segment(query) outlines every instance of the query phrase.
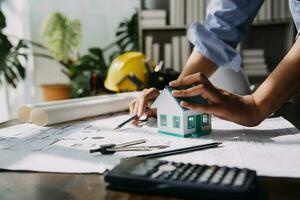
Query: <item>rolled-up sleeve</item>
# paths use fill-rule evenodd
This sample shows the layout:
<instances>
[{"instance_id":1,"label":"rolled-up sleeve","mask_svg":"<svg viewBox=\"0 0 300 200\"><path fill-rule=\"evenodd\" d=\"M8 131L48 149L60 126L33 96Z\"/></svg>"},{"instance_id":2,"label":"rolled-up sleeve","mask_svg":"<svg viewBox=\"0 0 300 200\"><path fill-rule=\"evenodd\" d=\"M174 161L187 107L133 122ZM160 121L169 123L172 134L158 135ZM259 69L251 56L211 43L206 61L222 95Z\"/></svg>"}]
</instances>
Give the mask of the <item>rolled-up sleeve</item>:
<instances>
[{"instance_id":1,"label":"rolled-up sleeve","mask_svg":"<svg viewBox=\"0 0 300 200\"><path fill-rule=\"evenodd\" d=\"M261 0L211 0L210 4L208 5L205 23L204 26L197 22L192 23L188 30L188 38L194 46L194 50L197 51L221 67L231 68L236 71L240 70L241 62L241 56L235 48L247 32L263 1Z\"/></svg>"}]
</instances>

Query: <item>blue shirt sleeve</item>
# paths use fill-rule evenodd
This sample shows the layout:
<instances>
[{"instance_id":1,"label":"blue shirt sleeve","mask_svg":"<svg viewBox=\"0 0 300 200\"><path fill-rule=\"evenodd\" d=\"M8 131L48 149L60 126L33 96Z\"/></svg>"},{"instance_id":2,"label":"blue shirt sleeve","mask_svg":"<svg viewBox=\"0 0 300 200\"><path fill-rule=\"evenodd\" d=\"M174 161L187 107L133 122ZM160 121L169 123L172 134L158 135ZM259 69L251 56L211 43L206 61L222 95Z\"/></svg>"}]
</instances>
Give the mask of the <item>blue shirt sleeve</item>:
<instances>
[{"instance_id":1,"label":"blue shirt sleeve","mask_svg":"<svg viewBox=\"0 0 300 200\"><path fill-rule=\"evenodd\" d=\"M300 33L300 1L296 0L289 0L289 4L291 13L294 21L295 26L296 26L297 31L296 40L299 37Z\"/></svg>"},{"instance_id":2,"label":"blue shirt sleeve","mask_svg":"<svg viewBox=\"0 0 300 200\"><path fill-rule=\"evenodd\" d=\"M194 46L194 49L221 67L229 67L236 71L240 70L241 62L241 57L235 48L247 32L251 24L263 2L263 0L211 0L208 6L207 11L206 18L204 26L197 22L191 24L188 30L188 38Z\"/></svg>"}]
</instances>

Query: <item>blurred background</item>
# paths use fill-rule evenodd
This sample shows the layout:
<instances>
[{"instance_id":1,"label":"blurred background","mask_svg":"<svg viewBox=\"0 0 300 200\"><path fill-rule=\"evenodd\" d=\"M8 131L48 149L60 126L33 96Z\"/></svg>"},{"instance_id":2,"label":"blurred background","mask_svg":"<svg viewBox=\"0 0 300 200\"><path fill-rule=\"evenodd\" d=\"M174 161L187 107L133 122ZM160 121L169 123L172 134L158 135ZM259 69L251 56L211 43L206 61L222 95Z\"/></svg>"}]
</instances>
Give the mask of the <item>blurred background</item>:
<instances>
[{"instance_id":1,"label":"blurred background","mask_svg":"<svg viewBox=\"0 0 300 200\"><path fill-rule=\"evenodd\" d=\"M163 88L165 84L177 77L193 48L186 38L186 32L189 24L196 20L204 23L206 8L211 0L75 0L0 0L1 11L0 22L1 33L0 38L0 122L15 117L16 109L22 104L30 104L45 101L82 97L128 91L140 90L146 87L152 87ZM273 0L266 0L260 10L252 25L250 32L236 48L241 52L243 60L242 66L253 91L258 86L274 68L293 44L296 32L288 7L288 1Z\"/></svg>"}]
</instances>

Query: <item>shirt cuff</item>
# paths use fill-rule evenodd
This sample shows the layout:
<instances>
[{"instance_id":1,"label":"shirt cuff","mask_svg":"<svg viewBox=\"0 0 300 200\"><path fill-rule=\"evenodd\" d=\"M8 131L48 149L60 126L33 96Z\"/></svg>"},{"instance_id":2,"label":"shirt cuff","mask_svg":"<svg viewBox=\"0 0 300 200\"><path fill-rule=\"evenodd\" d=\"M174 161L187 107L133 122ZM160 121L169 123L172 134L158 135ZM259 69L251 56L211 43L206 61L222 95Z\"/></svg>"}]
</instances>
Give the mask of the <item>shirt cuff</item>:
<instances>
[{"instance_id":1,"label":"shirt cuff","mask_svg":"<svg viewBox=\"0 0 300 200\"><path fill-rule=\"evenodd\" d=\"M216 34L207 30L204 26L197 22L193 23L192 23L188 30L188 32L187 36L189 40L194 46L194 50L202 54L207 58L216 64L221 67L231 68L235 71L239 71L240 70L241 62L241 57L240 55L235 49L218 38Z\"/></svg>"}]
</instances>

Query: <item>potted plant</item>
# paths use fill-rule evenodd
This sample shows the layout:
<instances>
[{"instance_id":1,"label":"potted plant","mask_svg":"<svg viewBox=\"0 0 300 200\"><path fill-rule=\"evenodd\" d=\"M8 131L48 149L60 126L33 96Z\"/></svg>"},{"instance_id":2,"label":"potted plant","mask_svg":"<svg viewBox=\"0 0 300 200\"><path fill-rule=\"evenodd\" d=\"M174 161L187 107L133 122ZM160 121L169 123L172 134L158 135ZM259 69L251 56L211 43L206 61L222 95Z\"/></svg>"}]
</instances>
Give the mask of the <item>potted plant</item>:
<instances>
[{"instance_id":1,"label":"potted plant","mask_svg":"<svg viewBox=\"0 0 300 200\"><path fill-rule=\"evenodd\" d=\"M53 58L59 62L63 66L62 71L70 80L73 76L71 68L78 59L79 51L81 44L82 36L81 29L81 25L78 19L72 20L68 18L60 13L53 13L47 17L43 24L42 32L44 39L44 44ZM44 99L45 101L54 100L58 100L70 98L71 92L71 84L55 84L51 85L47 84L41 86L43 93Z\"/></svg>"},{"instance_id":2,"label":"potted plant","mask_svg":"<svg viewBox=\"0 0 300 200\"><path fill-rule=\"evenodd\" d=\"M80 22L77 20L71 20L60 13L54 13L48 16L43 25L43 34L45 43L45 48L42 44L37 47L49 49L50 55L39 53L34 53L34 55L50 59L55 59L63 66L62 71L70 80L70 85L54 84L56 85L42 85L45 100L63 99L71 96L73 98L95 95L99 93L99 87L100 91L105 89L103 85L108 67L103 55L106 51L113 47L117 47L115 51L109 56L110 60L127 51L137 51L139 42L138 39L138 16L136 11L130 19L125 19L121 21L117 29L116 36L116 40L103 48L92 48L88 49L88 53L80 56L79 51L81 43L81 30Z\"/></svg>"},{"instance_id":3,"label":"potted plant","mask_svg":"<svg viewBox=\"0 0 300 200\"><path fill-rule=\"evenodd\" d=\"M105 92L105 93L110 92L104 88L104 82L108 68L108 65L104 58L103 54L113 47L116 47L114 51L109 55L110 62L116 57L128 51L139 51L138 19L138 12L135 12L130 19L123 19L119 24L115 35L117 39L103 48L90 48L87 54L79 58L79 62L76 63L72 69L73 75L71 80L72 88L72 97L80 97L94 95Z\"/></svg>"},{"instance_id":4,"label":"potted plant","mask_svg":"<svg viewBox=\"0 0 300 200\"><path fill-rule=\"evenodd\" d=\"M26 52L24 51L28 48L27 47L24 41L19 39L16 45L14 45L9 41L8 36L3 33L3 30L6 26L6 21L5 17L1 11L0 12L0 86L3 82L3 78L10 86L16 88L19 81L25 78L25 67L23 63L27 58Z\"/></svg>"}]
</instances>

